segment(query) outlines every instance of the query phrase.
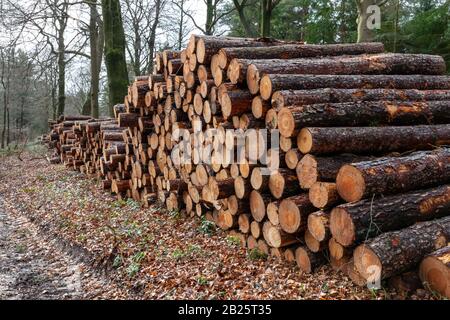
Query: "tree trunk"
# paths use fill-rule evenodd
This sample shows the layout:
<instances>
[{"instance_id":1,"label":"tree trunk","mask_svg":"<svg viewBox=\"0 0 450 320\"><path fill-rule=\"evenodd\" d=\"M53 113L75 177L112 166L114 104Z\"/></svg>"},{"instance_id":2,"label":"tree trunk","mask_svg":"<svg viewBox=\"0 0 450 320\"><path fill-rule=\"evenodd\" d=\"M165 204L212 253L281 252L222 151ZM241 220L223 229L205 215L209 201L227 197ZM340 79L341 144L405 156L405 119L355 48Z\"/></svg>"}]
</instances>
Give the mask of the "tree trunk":
<instances>
[{"instance_id":1,"label":"tree trunk","mask_svg":"<svg viewBox=\"0 0 450 320\"><path fill-rule=\"evenodd\" d=\"M446 145L450 143L450 124L445 125L425 126L371 127L366 127L318 128L306 128L302 129L297 138L298 149L303 153L321 154L344 153L369 153L371 154L384 153L392 151L403 151L419 149L428 149L432 146ZM329 141L335 141L330 145Z\"/></svg>"},{"instance_id":2,"label":"tree trunk","mask_svg":"<svg viewBox=\"0 0 450 320\"><path fill-rule=\"evenodd\" d=\"M104 45L104 32L103 23L97 9L96 5L97 1L95 0L89 4L90 8L90 25L89 29L90 35L91 61L91 89L90 93L91 115L95 118L99 118L99 86L101 67L103 57Z\"/></svg>"},{"instance_id":3,"label":"tree trunk","mask_svg":"<svg viewBox=\"0 0 450 320\"><path fill-rule=\"evenodd\" d=\"M344 204L333 209L331 213L330 224L331 232L334 238L341 244L345 246L351 246L368 238L371 238L384 232L401 229L413 224L418 221L423 221L435 219L447 214L450 212L450 186L446 185L426 190L422 190L394 196L390 196L374 200L366 200L355 203Z\"/></svg>"},{"instance_id":4,"label":"tree trunk","mask_svg":"<svg viewBox=\"0 0 450 320\"><path fill-rule=\"evenodd\" d=\"M341 197L348 202L353 202L370 197L377 194L394 194L422 188L430 187L450 182L450 149L443 148L432 151L426 151L416 152L408 156L392 158L392 157L379 158L375 160L344 165L339 171L336 181L338 191Z\"/></svg>"},{"instance_id":5,"label":"tree trunk","mask_svg":"<svg viewBox=\"0 0 450 320\"><path fill-rule=\"evenodd\" d=\"M66 26L67 21L66 17L63 16L58 18L59 23L58 40L58 53L57 57L58 63L58 104L57 115L60 116L64 114L65 108L65 75L66 77L65 70L66 65L65 56L65 51L64 34Z\"/></svg>"},{"instance_id":6,"label":"tree trunk","mask_svg":"<svg viewBox=\"0 0 450 320\"><path fill-rule=\"evenodd\" d=\"M148 70L148 74L152 74L154 65L153 62L155 50L156 32L158 25L159 25L160 13L162 6L161 0L155 0L154 4L155 6L155 16L151 27L149 40L148 47L149 45Z\"/></svg>"},{"instance_id":7,"label":"tree trunk","mask_svg":"<svg viewBox=\"0 0 450 320\"><path fill-rule=\"evenodd\" d=\"M418 265L424 256L432 253L438 249L445 247L450 240L450 217L445 217L440 219L427 222L418 223L410 227L397 231L385 233L356 248L354 252L354 260L356 268L363 278L375 282L399 274L412 268Z\"/></svg>"},{"instance_id":8,"label":"tree trunk","mask_svg":"<svg viewBox=\"0 0 450 320\"><path fill-rule=\"evenodd\" d=\"M102 6L104 22L105 44L105 60L107 69L108 79L109 107L111 117L113 114L113 107L115 104L123 102L123 98L127 93L127 89L129 81L126 62L125 47L125 38L121 14L120 3L118 0L102 0Z\"/></svg>"}]
</instances>

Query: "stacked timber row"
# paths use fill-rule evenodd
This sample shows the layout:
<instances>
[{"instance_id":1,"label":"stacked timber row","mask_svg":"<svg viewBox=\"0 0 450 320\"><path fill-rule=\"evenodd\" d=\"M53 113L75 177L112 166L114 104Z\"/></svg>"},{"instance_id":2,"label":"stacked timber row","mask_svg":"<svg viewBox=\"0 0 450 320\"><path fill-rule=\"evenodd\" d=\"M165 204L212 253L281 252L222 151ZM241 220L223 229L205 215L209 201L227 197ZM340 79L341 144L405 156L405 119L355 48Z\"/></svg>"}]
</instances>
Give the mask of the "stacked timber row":
<instances>
[{"instance_id":1,"label":"stacked timber row","mask_svg":"<svg viewBox=\"0 0 450 320\"><path fill-rule=\"evenodd\" d=\"M240 239L243 245L297 264L304 272L310 272L327 263L344 272L358 284L365 284L377 270L375 280L385 279L417 267L423 258L421 277L435 288L443 288L443 279L428 270L443 261L450 234L450 150L444 147L450 144L450 77L443 75L446 69L444 60L439 56L384 53L384 45L377 43L324 45L310 45L272 40L202 36L192 36L186 49L180 52L167 50L156 55L154 75L136 78L130 88L123 105L116 106L116 117L90 135L86 128L97 120L83 118L71 125L61 121L55 125L51 137L60 140L57 149L64 163L82 171L98 173L114 193L141 201L147 206L159 199L170 210L181 210L192 216L203 216ZM441 263L439 271L448 271L448 263ZM244 142L241 150L237 145L238 140ZM279 132L279 145L274 138Z\"/></svg>"}]
</instances>

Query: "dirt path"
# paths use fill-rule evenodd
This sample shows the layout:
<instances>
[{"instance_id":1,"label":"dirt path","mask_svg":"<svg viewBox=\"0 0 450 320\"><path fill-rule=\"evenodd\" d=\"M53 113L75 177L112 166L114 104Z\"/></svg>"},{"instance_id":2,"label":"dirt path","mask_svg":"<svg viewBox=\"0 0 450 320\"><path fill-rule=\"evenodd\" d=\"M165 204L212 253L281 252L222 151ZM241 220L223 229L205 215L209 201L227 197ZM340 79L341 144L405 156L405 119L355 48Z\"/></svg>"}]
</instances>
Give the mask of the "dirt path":
<instances>
[{"instance_id":1,"label":"dirt path","mask_svg":"<svg viewBox=\"0 0 450 320\"><path fill-rule=\"evenodd\" d=\"M26 218L13 213L5 208L0 197L0 299L80 299L113 298L115 289L111 289L111 287L104 278L94 272L82 262L78 262L75 258L62 251L54 239L44 238L35 225Z\"/></svg>"}]
</instances>

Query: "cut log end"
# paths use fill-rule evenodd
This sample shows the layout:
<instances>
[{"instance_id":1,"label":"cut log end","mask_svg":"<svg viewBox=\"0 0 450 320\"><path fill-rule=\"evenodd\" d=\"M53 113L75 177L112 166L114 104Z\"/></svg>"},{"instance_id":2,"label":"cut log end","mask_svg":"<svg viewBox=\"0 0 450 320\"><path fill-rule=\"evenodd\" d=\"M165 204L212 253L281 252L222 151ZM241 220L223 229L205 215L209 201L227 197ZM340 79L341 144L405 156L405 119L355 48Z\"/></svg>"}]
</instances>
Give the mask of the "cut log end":
<instances>
[{"instance_id":1,"label":"cut log end","mask_svg":"<svg viewBox=\"0 0 450 320\"><path fill-rule=\"evenodd\" d=\"M317 163L316 159L310 155L305 155L299 162L296 169L297 175L301 188L308 189L312 187L318 180Z\"/></svg>"},{"instance_id":2,"label":"cut log end","mask_svg":"<svg viewBox=\"0 0 450 320\"><path fill-rule=\"evenodd\" d=\"M317 208L322 209L326 207L329 207L335 204L339 199L335 183L317 182L309 189L309 197L312 204Z\"/></svg>"},{"instance_id":3,"label":"cut log end","mask_svg":"<svg viewBox=\"0 0 450 320\"><path fill-rule=\"evenodd\" d=\"M318 213L314 213L309 215L307 225L308 225L308 229L312 236L319 241L323 241L326 240L327 234L327 225L326 223L328 220L322 211L320 211L318 215Z\"/></svg>"},{"instance_id":4,"label":"cut log end","mask_svg":"<svg viewBox=\"0 0 450 320\"><path fill-rule=\"evenodd\" d=\"M305 154L310 153L312 149L313 145L313 140L311 132L306 128L305 128L300 131L300 132L297 137L297 145L300 151Z\"/></svg>"},{"instance_id":5,"label":"cut log end","mask_svg":"<svg viewBox=\"0 0 450 320\"><path fill-rule=\"evenodd\" d=\"M339 243L345 246L348 246L352 244L355 238L355 227L352 219L350 215L346 211L346 210L342 208L337 207L332 210L330 218L330 229L333 236Z\"/></svg>"},{"instance_id":6,"label":"cut log end","mask_svg":"<svg viewBox=\"0 0 450 320\"><path fill-rule=\"evenodd\" d=\"M281 135L285 137L290 137L294 134L295 128L295 120L291 111L287 108L282 108L278 113L278 127Z\"/></svg>"},{"instance_id":7,"label":"cut log end","mask_svg":"<svg viewBox=\"0 0 450 320\"><path fill-rule=\"evenodd\" d=\"M292 201L285 199L280 203L279 210L279 219L280 225L285 232L290 233L295 233L299 229L301 222L301 216L300 211L296 204Z\"/></svg>"},{"instance_id":8,"label":"cut log end","mask_svg":"<svg viewBox=\"0 0 450 320\"><path fill-rule=\"evenodd\" d=\"M259 72L256 66L252 64L248 66L246 74L247 85L250 92L250 93L254 94L254 95L258 93L259 89L259 85L260 77Z\"/></svg>"},{"instance_id":9,"label":"cut log end","mask_svg":"<svg viewBox=\"0 0 450 320\"><path fill-rule=\"evenodd\" d=\"M285 185L285 181L283 176L278 172L276 172L270 176L269 181L269 188L272 194L276 199L280 199L282 197Z\"/></svg>"},{"instance_id":10,"label":"cut log end","mask_svg":"<svg viewBox=\"0 0 450 320\"><path fill-rule=\"evenodd\" d=\"M297 151L293 149L291 149L285 153L285 161L288 168L292 170L295 170L298 164L299 159Z\"/></svg>"},{"instance_id":11,"label":"cut log end","mask_svg":"<svg viewBox=\"0 0 450 320\"><path fill-rule=\"evenodd\" d=\"M252 216L256 221L261 222L264 218L266 214L266 209L265 205L264 200L260 193L256 191L252 191L250 195L250 207L252 215Z\"/></svg>"},{"instance_id":12,"label":"cut log end","mask_svg":"<svg viewBox=\"0 0 450 320\"><path fill-rule=\"evenodd\" d=\"M263 117L264 115L264 106L261 97L257 96L252 101L252 113L256 119L259 119Z\"/></svg>"},{"instance_id":13,"label":"cut log end","mask_svg":"<svg viewBox=\"0 0 450 320\"><path fill-rule=\"evenodd\" d=\"M296 249L295 253L295 257L298 267L303 271L307 273L310 273L311 271L311 267L309 259L307 253L303 248L300 247Z\"/></svg>"},{"instance_id":14,"label":"cut log end","mask_svg":"<svg viewBox=\"0 0 450 320\"><path fill-rule=\"evenodd\" d=\"M260 83L259 89L261 97L265 100L269 100L271 98L272 94L272 84L271 80L269 76L266 75L261 78Z\"/></svg>"},{"instance_id":15,"label":"cut log end","mask_svg":"<svg viewBox=\"0 0 450 320\"><path fill-rule=\"evenodd\" d=\"M379 281L382 273L382 264L375 252L373 252L370 248L365 245L360 245L355 249L354 254L354 263L357 270L362 277L367 280L369 279L372 281Z\"/></svg>"},{"instance_id":16,"label":"cut log end","mask_svg":"<svg viewBox=\"0 0 450 320\"><path fill-rule=\"evenodd\" d=\"M206 49L204 40L200 38L197 42L196 47L195 53L198 63L203 64L205 60L205 57Z\"/></svg>"},{"instance_id":17,"label":"cut log end","mask_svg":"<svg viewBox=\"0 0 450 320\"><path fill-rule=\"evenodd\" d=\"M322 250L323 248L323 247L322 243L315 238L309 231L310 230L306 230L305 233L304 238L306 246L313 252L316 253Z\"/></svg>"},{"instance_id":18,"label":"cut log end","mask_svg":"<svg viewBox=\"0 0 450 320\"><path fill-rule=\"evenodd\" d=\"M419 271L419 275L425 287L429 288L429 289L438 293L444 297L450 298L450 245L426 257L422 261Z\"/></svg>"},{"instance_id":19,"label":"cut log end","mask_svg":"<svg viewBox=\"0 0 450 320\"><path fill-rule=\"evenodd\" d=\"M336 239L332 238L330 238L330 240L328 242L328 246L330 255L333 259L338 260L342 259L345 255L346 250L345 249L342 245L337 242Z\"/></svg>"},{"instance_id":20,"label":"cut log end","mask_svg":"<svg viewBox=\"0 0 450 320\"><path fill-rule=\"evenodd\" d=\"M234 180L235 195L236 193L237 198L242 199L244 198L246 194L249 195L246 192L246 185L244 179L240 176Z\"/></svg>"},{"instance_id":21,"label":"cut log end","mask_svg":"<svg viewBox=\"0 0 450 320\"><path fill-rule=\"evenodd\" d=\"M239 80L241 71L241 67L238 59L233 59L230 63L228 68L227 75L229 79L232 84L237 84Z\"/></svg>"},{"instance_id":22,"label":"cut log end","mask_svg":"<svg viewBox=\"0 0 450 320\"><path fill-rule=\"evenodd\" d=\"M355 202L360 200L363 198L365 191L365 182L364 178L361 173L358 169L351 165L344 165L339 171L336 180L336 184L339 195L347 202Z\"/></svg>"}]
</instances>

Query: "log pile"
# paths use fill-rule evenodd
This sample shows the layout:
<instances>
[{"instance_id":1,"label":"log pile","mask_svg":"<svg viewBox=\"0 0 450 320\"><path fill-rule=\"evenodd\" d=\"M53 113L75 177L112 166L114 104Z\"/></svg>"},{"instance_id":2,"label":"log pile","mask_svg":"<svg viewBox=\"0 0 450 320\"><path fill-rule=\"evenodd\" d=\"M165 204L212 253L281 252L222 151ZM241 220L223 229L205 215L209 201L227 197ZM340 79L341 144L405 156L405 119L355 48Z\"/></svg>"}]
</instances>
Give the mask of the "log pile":
<instances>
[{"instance_id":1,"label":"log pile","mask_svg":"<svg viewBox=\"0 0 450 320\"><path fill-rule=\"evenodd\" d=\"M445 76L445 61L439 56L384 53L384 45L377 43L326 45L311 45L273 40L202 36L192 36L186 49L180 52L168 50L156 55L154 75L137 77L130 86L123 104L115 106L115 119L100 119L66 117L53 124L48 140L66 166L90 174L96 174L103 179L103 187L122 197L131 197L147 206L157 201L164 203L168 210L181 210L192 216L204 217L240 240L243 246L296 264L305 272L312 272L327 263L344 272L357 284L388 278L418 266L422 259L422 278L434 288L442 288L442 279L429 271L446 252L436 251L450 242L450 150L444 147L450 144L450 77ZM448 271L448 262L442 262L441 270Z\"/></svg>"}]
</instances>

